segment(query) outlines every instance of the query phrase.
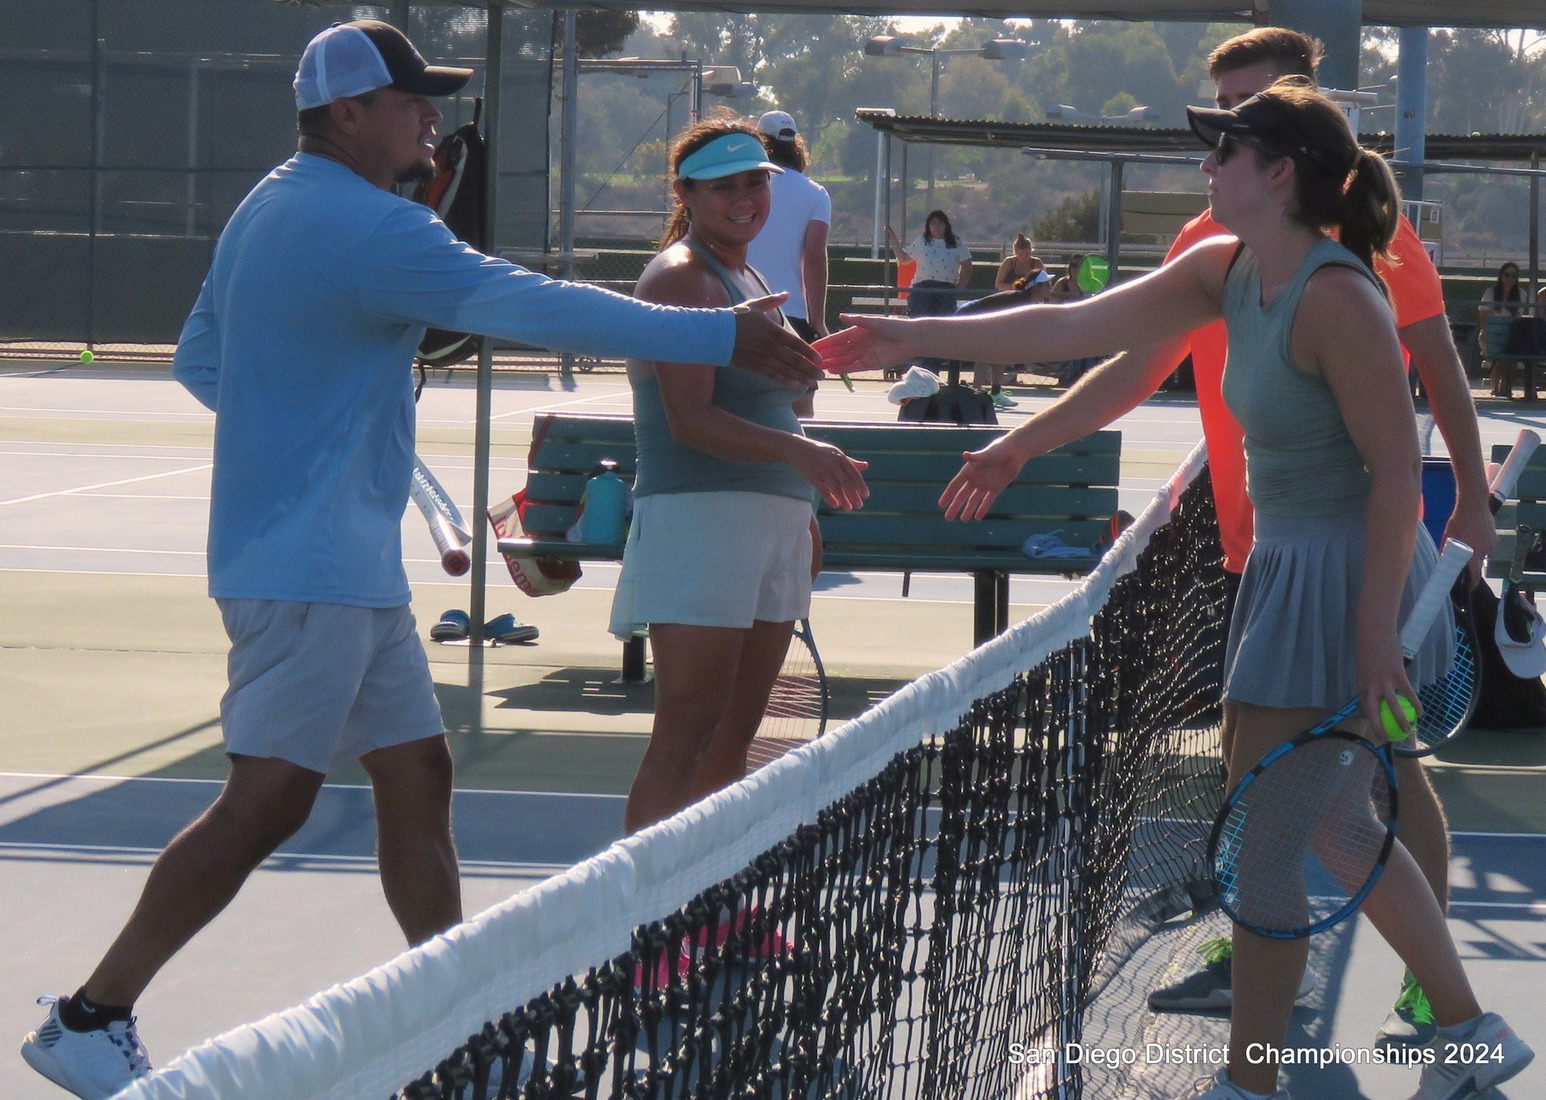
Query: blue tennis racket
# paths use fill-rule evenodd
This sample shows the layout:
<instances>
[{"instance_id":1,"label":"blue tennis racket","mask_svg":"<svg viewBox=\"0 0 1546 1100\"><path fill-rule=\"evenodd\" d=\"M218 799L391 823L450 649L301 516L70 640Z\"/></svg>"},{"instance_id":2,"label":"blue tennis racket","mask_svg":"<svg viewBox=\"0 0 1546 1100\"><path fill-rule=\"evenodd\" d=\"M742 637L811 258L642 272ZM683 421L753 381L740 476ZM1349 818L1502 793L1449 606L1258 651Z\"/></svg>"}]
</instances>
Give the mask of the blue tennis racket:
<instances>
[{"instance_id":1,"label":"blue tennis racket","mask_svg":"<svg viewBox=\"0 0 1546 1100\"><path fill-rule=\"evenodd\" d=\"M1379 746L1338 727L1358 713L1362 704L1356 697L1331 716L1266 755L1231 791L1209 837L1209 855L1218 896L1225 911L1240 925L1263 936L1284 939L1301 938L1329 928L1355 911L1379 879L1394 842L1397 816L1397 781L1389 744ZM1450 588L1472 556L1470 547L1448 539L1438 562L1414 604L1400 635L1402 652L1409 662L1422 644L1447 601Z\"/></svg>"}]
</instances>

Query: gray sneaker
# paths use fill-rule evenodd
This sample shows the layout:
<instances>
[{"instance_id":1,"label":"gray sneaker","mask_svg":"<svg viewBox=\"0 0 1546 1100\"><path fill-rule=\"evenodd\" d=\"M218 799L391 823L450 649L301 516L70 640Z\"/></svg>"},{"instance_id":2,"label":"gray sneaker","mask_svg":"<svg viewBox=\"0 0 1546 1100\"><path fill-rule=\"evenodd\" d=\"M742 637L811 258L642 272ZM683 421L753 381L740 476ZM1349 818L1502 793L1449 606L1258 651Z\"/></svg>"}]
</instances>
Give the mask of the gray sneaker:
<instances>
[{"instance_id":1,"label":"gray sneaker","mask_svg":"<svg viewBox=\"0 0 1546 1100\"><path fill-rule=\"evenodd\" d=\"M1386 1049L1402 1047L1418 1048L1428 1045L1436 1035L1436 1025L1430 1004L1422 988L1408 969L1405 975L1400 993L1390 1012L1376 1034L1375 1049Z\"/></svg>"},{"instance_id":2,"label":"gray sneaker","mask_svg":"<svg viewBox=\"0 0 1546 1100\"><path fill-rule=\"evenodd\" d=\"M1484 1013L1469 1037L1461 1040L1439 1042L1434 1049L1436 1061L1423 1067L1419 1089L1410 1100L1470 1100L1513 1078L1533 1061L1534 1053L1496 1013Z\"/></svg>"},{"instance_id":3,"label":"gray sneaker","mask_svg":"<svg viewBox=\"0 0 1546 1100\"><path fill-rule=\"evenodd\" d=\"M1206 941L1196 952L1203 962L1190 972L1151 991L1148 998L1148 1006L1153 1010L1185 1012L1229 1009L1232 1005L1232 945L1228 937ZM1319 984L1313 972L1306 968L1296 995L1296 1004L1313 993Z\"/></svg>"}]
</instances>

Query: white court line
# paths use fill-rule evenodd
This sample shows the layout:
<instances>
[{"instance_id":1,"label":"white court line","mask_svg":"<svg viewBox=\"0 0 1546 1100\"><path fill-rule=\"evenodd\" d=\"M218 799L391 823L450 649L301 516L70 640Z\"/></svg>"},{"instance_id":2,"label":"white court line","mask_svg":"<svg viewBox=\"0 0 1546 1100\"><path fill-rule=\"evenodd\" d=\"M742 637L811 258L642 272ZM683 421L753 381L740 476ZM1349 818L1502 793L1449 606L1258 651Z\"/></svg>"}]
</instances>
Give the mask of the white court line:
<instances>
[{"instance_id":1,"label":"white court line","mask_svg":"<svg viewBox=\"0 0 1546 1100\"><path fill-rule=\"evenodd\" d=\"M0 858L11 852L17 857L29 854L52 860L65 855L88 855L117 858L136 857L150 863L164 851L165 847L114 846L105 845L0 842ZM377 856L354 856L345 854L289 851L281 849L273 853L258 866L260 871L277 864L307 861L322 865L338 865L374 868L378 863ZM547 876L567 871L573 864L512 860L468 859L458 857L458 868L461 873L517 870Z\"/></svg>"},{"instance_id":2,"label":"white court line","mask_svg":"<svg viewBox=\"0 0 1546 1100\"><path fill-rule=\"evenodd\" d=\"M0 415L11 414L20 416L37 415L52 419L127 421L180 421L212 419L213 413L196 411L184 412L173 410L129 410L106 407L102 408L61 408L37 406L0 406Z\"/></svg>"},{"instance_id":3,"label":"white court line","mask_svg":"<svg viewBox=\"0 0 1546 1100\"><path fill-rule=\"evenodd\" d=\"M573 406L616 401L619 397L630 393L629 388L625 387L621 390L611 393L594 394L584 397L576 397L565 400L548 402L505 413L495 414L490 419L499 420L574 407Z\"/></svg>"},{"instance_id":4,"label":"white court line","mask_svg":"<svg viewBox=\"0 0 1546 1100\"><path fill-rule=\"evenodd\" d=\"M118 555L138 554L143 555L204 556L205 550L153 549L140 549L119 547L42 545L34 543L27 544L0 544L0 550L35 551L63 553L106 553Z\"/></svg>"},{"instance_id":5,"label":"white court line","mask_svg":"<svg viewBox=\"0 0 1546 1100\"><path fill-rule=\"evenodd\" d=\"M208 493L195 495L160 493L114 493L82 491L77 494L83 499L114 501L147 501L200 502L207 503L210 499Z\"/></svg>"},{"instance_id":6,"label":"white court line","mask_svg":"<svg viewBox=\"0 0 1546 1100\"><path fill-rule=\"evenodd\" d=\"M189 453L210 454L210 447L158 447L153 450L176 453L153 453L149 451L126 451L123 444L90 444L74 442L67 444L55 444L40 442L29 445L34 449L9 449L23 446L17 442L6 444L6 449L0 449L0 455L16 457L79 458L89 459L118 458L142 460L164 460L176 457L182 457ZM91 447L95 450L61 450L63 446L76 447Z\"/></svg>"},{"instance_id":7,"label":"white court line","mask_svg":"<svg viewBox=\"0 0 1546 1100\"><path fill-rule=\"evenodd\" d=\"M205 463L193 467L107 482L4 500L0 500L0 506L26 503L46 499L80 494L96 490L187 474L212 470L213 463Z\"/></svg>"},{"instance_id":8,"label":"white court line","mask_svg":"<svg viewBox=\"0 0 1546 1100\"><path fill-rule=\"evenodd\" d=\"M181 579L202 578L205 574L201 571L196 573L182 572L165 572L150 570L114 570L76 569L0 566L0 572L41 573L53 575L66 574L74 576L95 576L140 578L155 577Z\"/></svg>"},{"instance_id":9,"label":"white court line","mask_svg":"<svg viewBox=\"0 0 1546 1100\"><path fill-rule=\"evenodd\" d=\"M0 779L13 779L60 781L85 781L103 783L116 783L129 782L223 786L225 780L188 777L117 775L102 773L40 773L0 771ZM507 796L571 797L597 800L626 801L626 795L584 792L563 792L455 787L456 793ZM324 783L321 789L340 791L368 791L372 788L367 784Z\"/></svg>"},{"instance_id":10,"label":"white court line","mask_svg":"<svg viewBox=\"0 0 1546 1100\"><path fill-rule=\"evenodd\" d=\"M1448 909L1449 915L1453 918L1457 910L1522 910L1537 916L1546 916L1546 901L1537 901L1521 903L1492 902L1482 901L1458 900L1451 897Z\"/></svg>"}]
</instances>

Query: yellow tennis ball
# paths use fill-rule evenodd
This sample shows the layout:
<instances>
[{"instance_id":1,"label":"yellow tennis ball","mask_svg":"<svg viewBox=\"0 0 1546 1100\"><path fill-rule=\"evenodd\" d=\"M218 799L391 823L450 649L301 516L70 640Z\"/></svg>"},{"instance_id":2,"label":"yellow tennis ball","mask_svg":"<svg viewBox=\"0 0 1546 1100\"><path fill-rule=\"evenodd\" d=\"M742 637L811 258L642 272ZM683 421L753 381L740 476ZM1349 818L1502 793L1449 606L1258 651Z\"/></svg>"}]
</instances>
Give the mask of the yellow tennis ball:
<instances>
[{"instance_id":1,"label":"yellow tennis ball","mask_svg":"<svg viewBox=\"0 0 1546 1100\"><path fill-rule=\"evenodd\" d=\"M1397 741L1405 740L1409 735L1398 723L1393 712L1390 708L1388 702L1381 701L1380 714L1384 731L1390 740ZM1403 696L1398 699L1402 711L1409 724L1416 721L1417 714L1416 709L1412 702Z\"/></svg>"},{"instance_id":2,"label":"yellow tennis ball","mask_svg":"<svg viewBox=\"0 0 1546 1100\"><path fill-rule=\"evenodd\" d=\"M88 349L80 351L79 360L83 363L90 363L94 361L94 353Z\"/></svg>"}]
</instances>

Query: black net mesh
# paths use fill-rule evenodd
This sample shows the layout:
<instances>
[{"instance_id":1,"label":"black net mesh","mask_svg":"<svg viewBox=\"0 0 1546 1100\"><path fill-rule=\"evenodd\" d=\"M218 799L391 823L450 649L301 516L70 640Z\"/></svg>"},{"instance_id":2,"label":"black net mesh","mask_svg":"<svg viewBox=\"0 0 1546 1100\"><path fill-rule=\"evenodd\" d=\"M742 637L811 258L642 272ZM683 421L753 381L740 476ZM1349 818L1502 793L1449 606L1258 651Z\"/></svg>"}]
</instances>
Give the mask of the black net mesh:
<instances>
[{"instance_id":1,"label":"black net mesh","mask_svg":"<svg viewBox=\"0 0 1546 1100\"><path fill-rule=\"evenodd\" d=\"M461 1097L1017 1097L1082 1097L1086 1068L1063 1057L1066 1044L1080 1040L1086 1005L1156 925L1208 897L1206 839L1222 790L1217 721L1226 596L1206 471L1189 486L1095 617L1091 634L1058 649L973 706L956 728L878 764L874 775L737 873L666 917L639 924L630 950L511 1010L396 1095L403 1100Z\"/></svg>"}]
</instances>

